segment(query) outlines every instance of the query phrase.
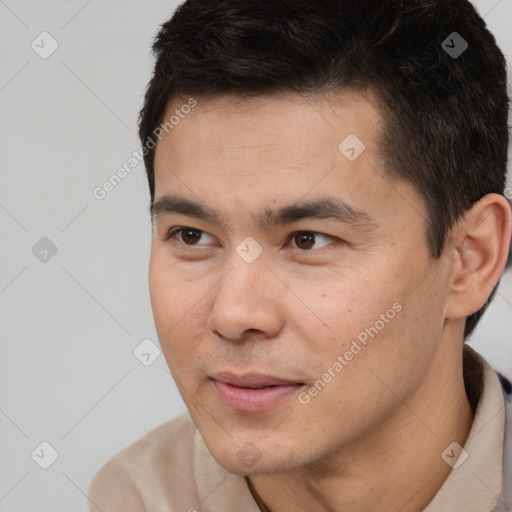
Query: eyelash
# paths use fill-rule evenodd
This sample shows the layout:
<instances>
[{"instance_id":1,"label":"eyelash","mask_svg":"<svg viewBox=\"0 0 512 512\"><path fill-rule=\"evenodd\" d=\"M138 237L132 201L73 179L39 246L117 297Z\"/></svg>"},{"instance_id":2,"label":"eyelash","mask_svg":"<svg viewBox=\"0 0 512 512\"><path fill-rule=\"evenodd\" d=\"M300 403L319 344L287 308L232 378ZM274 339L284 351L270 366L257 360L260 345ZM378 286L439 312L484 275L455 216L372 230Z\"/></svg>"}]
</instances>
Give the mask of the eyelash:
<instances>
[{"instance_id":1,"label":"eyelash","mask_svg":"<svg viewBox=\"0 0 512 512\"><path fill-rule=\"evenodd\" d=\"M319 235L326 238L333 240L333 243L338 245L344 242L343 241L332 236L317 232L313 231L304 230L300 230L290 234L287 241L287 244L294 239L297 235L302 234L310 234ZM185 231L194 231L198 232L202 234L209 234L199 229L188 227L180 227L169 231L163 240L169 243L172 239L176 239L176 236ZM318 249L311 249L307 250L298 248L293 248L299 251L305 253L311 253L320 251L323 249L327 250L332 249L331 244ZM194 244L186 244L181 241L181 245L188 247L194 247Z\"/></svg>"}]
</instances>

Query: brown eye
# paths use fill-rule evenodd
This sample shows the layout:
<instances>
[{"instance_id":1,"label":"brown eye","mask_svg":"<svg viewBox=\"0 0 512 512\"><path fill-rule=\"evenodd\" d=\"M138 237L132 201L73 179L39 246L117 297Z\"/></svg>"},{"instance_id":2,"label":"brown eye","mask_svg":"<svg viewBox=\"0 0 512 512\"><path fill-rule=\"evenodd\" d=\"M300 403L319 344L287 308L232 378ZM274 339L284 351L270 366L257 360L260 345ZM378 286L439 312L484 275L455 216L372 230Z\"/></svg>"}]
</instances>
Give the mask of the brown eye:
<instances>
[{"instance_id":1,"label":"brown eye","mask_svg":"<svg viewBox=\"0 0 512 512\"><path fill-rule=\"evenodd\" d=\"M185 229L181 230L181 240L185 242L186 244L190 244L193 245L196 241L200 239L202 235L200 230L193 229Z\"/></svg>"},{"instance_id":2,"label":"brown eye","mask_svg":"<svg viewBox=\"0 0 512 512\"><path fill-rule=\"evenodd\" d=\"M166 238L166 241L174 241L177 243L181 243L185 245L190 246L198 245L196 242L202 239L205 235L208 236L205 232L194 228L182 227L169 232ZM173 239L178 239L177 241Z\"/></svg>"},{"instance_id":3,"label":"brown eye","mask_svg":"<svg viewBox=\"0 0 512 512\"><path fill-rule=\"evenodd\" d=\"M297 245L300 249L304 249L307 250L311 249L314 244L315 240L315 235L312 233L301 233L295 235L294 240L295 240Z\"/></svg>"},{"instance_id":4,"label":"brown eye","mask_svg":"<svg viewBox=\"0 0 512 512\"><path fill-rule=\"evenodd\" d=\"M322 238L322 237L326 240L330 240L329 236L314 232L305 231L301 232L293 233L292 237L298 249L305 251L313 252L312 249L313 249L318 237ZM315 249L320 249L329 245L331 245L328 243L321 246Z\"/></svg>"}]
</instances>

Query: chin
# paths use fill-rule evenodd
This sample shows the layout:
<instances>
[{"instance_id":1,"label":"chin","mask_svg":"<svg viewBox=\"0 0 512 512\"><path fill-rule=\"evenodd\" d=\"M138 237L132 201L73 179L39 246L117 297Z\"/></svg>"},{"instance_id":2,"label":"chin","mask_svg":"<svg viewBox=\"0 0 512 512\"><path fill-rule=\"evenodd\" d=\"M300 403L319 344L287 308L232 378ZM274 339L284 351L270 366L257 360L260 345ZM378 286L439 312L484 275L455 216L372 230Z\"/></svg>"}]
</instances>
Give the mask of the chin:
<instances>
[{"instance_id":1,"label":"chin","mask_svg":"<svg viewBox=\"0 0 512 512\"><path fill-rule=\"evenodd\" d=\"M241 476L271 474L276 474L297 468L297 463L293 454L279 453L275 447L270 447L266 446L260 449L250 441L249 441L237 449L233 450L233 447L217 446L212 449L208 447L209 451L217 462L226 470L231 473Z\"/></svg>"}]
</instances>

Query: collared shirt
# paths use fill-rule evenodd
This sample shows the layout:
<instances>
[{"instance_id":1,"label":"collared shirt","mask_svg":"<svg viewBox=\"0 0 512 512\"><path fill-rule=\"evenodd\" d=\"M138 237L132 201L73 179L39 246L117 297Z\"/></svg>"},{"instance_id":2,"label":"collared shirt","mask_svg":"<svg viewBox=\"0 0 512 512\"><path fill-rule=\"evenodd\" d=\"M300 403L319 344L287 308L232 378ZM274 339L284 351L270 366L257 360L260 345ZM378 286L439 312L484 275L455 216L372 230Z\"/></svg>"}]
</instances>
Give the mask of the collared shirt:
<instances>
[{"instance_id":1,"label":"collared shirt","mask_svg":"<svg viewBox=\"0 0 512 512\"><path fill-rule=\"evenodd\" d=\"M152 430L116 455L99 470L90 484L88 496L91 512L260 512L249 487L247 478L230 473L220 466L211 455L188 413L186 413ZM503 463L505 427L505 403L502 388L497 375L483 357L465 344L464 351L464 374L466 391L475 411L474 420L463 451L458 460L454 455L460 453L456 446L443 454L454 468L424 512L492 512L498 504L498 498L503 486Z\"/></svg>"}]
</instances>

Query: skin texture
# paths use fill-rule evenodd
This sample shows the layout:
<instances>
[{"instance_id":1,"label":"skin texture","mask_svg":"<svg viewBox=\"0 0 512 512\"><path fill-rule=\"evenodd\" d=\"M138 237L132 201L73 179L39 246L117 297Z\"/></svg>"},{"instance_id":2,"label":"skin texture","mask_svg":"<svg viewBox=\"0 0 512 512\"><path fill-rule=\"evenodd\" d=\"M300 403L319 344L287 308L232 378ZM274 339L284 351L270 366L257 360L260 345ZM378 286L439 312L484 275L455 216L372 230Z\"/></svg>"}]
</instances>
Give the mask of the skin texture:
<instances>
[{"instance_id":1,"label":"skin texture","mask_svg":"<svg viewBox=\"0 0 512 512\"><path fill-rule=\"evenodd\" d=\"M170 193L198 201L222 213L222 223L212 223L184 215L161 213L155 216L149 276L151 299L157 332L165 358L190 413L214 458L230 472L249 476L252 491L270 511L420 511L430 502L452 469L439 456L453 440L464 446L473 418L462 380L462 355L464 318L481 307L504 269L510 237L510 209L503 196L487 195L453 228L446 253L436 262L429 257L425 234L426 209L420 194L409 183L386 176L376 142L382 121L377 104L371 96L353 92L307 98L288 92L247 100L228 95L214 98L197 98L198 106L157 144L155 163L156 199ZM236 413L221 401L209 376L218 371L264 374L303 383L308 390L347 351L360 332L372 326L397 302L402 308L336 375L307 405L292 396L262 413ZM363 225L343 225L327 219L303 220L265 230L253 220L253 213L332 195L367 213L373 222ZM354 162L347 159L337 147L349 134L356 134L367 148ZM249 264L235 250L248 237L254 238L264 251ZM166 233L181 226L200 230L196 238L178 236L166 241ZM169 103L165 119L188 100L174 96ZM292 234L300 230L316 234L308 244Z\"/></svg>"}]
</instances>

